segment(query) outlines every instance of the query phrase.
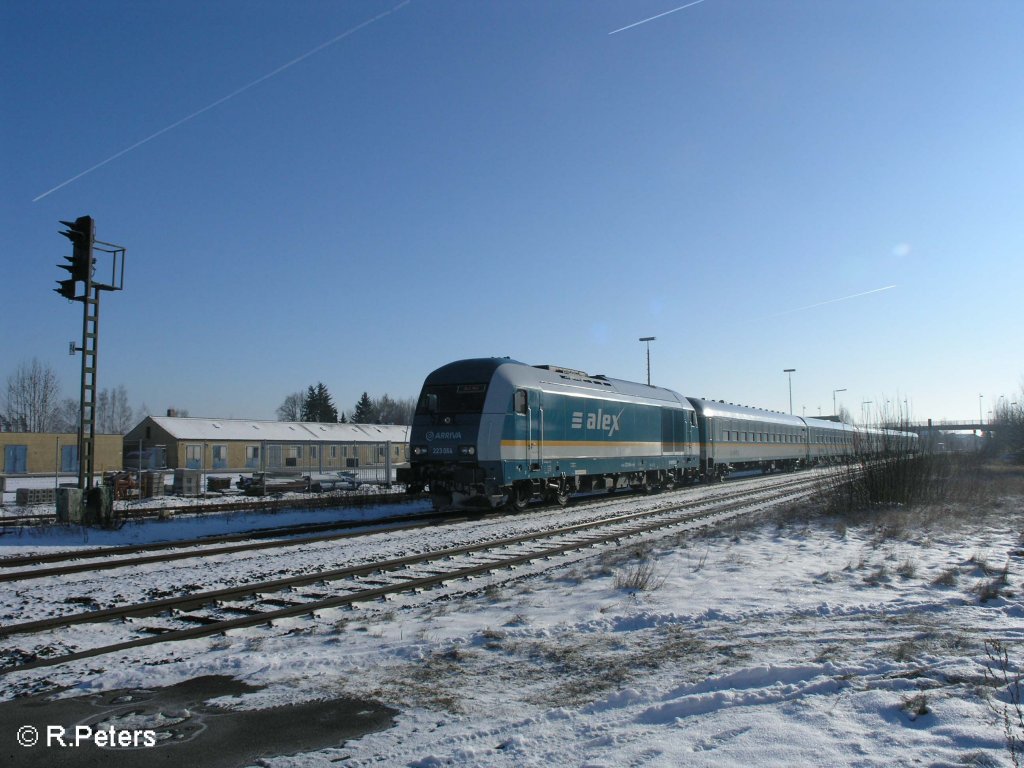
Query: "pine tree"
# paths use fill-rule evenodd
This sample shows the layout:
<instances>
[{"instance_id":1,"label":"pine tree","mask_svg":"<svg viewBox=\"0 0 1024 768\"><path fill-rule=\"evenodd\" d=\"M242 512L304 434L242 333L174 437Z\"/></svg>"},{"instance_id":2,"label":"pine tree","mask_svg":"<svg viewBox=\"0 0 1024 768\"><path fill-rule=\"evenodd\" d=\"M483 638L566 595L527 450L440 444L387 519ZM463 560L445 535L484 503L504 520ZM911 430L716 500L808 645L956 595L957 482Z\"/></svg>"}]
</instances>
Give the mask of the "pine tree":
<instances>
[{"instance_id":1,"label":"pine tree","mask_svg":"<svg viewBox=\"0 0 1024 768\"><path fill-rule=\"evenodd\" d=\"M353 423L360 424L368 424L375 423L377 415L374 405L367 392L364 392L355 407L352 419Z\"/></svg>"},{"instance_id":2,"label":"pine tree","mask_svg":"<svg viewBox=\"0 0 1024 768\"><path fill-rule=\"evenodd\" d=\"M332 398L325 385L320 381L317 386L318 416L317 421L329 423L338 423L338 412L333 402Z\"/></svg>"},{"instance_id":3,"label":"pine tree","mask_svg":"<svg viewBox=\"0 0 1024 768\"><path fill-rule=\"evenodd\" d=\"M310 385L307 390L301 409L300 421L334 423L338 421L338 412L326 387L321 381L316 386Z\"/></svg>"}]
</instances>

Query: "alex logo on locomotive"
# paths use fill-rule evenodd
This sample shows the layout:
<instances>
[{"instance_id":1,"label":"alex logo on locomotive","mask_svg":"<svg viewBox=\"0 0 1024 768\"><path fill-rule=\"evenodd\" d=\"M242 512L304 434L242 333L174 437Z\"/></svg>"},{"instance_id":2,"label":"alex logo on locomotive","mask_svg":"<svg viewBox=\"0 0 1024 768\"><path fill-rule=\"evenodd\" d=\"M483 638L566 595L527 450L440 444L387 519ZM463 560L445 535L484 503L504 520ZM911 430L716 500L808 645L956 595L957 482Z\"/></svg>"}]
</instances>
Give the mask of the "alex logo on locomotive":
<instances>
[{"instance_id":1,"label":"alex logo on locomotive","mask_svg":"<svg viewBox=\"0 0 1024 768\"><path fill-rule=\"evenodd\" d=\"M586 430L599 430L607 432L607 436L611 437L620 429L620 425L619 421L625 409L620 410L618 414L605 413L599 408L597 412L586 414ZM584 425L584 418L585 414L581 411L575 411L572 415L571 427L574 429L582 429Z\"/></svg>"}]
</instances>

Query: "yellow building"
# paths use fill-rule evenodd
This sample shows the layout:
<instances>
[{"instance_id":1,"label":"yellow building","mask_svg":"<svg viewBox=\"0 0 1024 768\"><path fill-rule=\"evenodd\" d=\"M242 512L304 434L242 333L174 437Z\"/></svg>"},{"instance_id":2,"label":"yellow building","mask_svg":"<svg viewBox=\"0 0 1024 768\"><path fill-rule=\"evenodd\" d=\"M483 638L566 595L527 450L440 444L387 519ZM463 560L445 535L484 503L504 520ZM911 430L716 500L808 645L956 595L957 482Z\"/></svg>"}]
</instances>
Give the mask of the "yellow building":
<instances>
[{"instance_id":1,"label":"yellow building","mask_svg":"<svg viewBox=\"0 0 1024 768\"><path fill-rule=\"evenodd\" d=\"M3 456L2 474L7 475L53 475L58 474L77 475L79 470L78 459L78 439L76 434L0 432L0 444ZM95 453L94 470L97 475L109 470L121 470L123 459L123 435L96 435L94 439Z\"/></svg>"},{"instance_id":2,"label":"yellow building","mask_svg":"<svg viewBox=\"0 0 1024 768\"><path fill-rule=\"evenodd\" d=\"M167 468L201 469L212 472L294 471L308 474L358 468L393 466L408 461L409 426L266 421L185 417L161 417L149 416L123 437L126 455L148 454L158 446L165 449Z\"/></svg>"}]
</instances>

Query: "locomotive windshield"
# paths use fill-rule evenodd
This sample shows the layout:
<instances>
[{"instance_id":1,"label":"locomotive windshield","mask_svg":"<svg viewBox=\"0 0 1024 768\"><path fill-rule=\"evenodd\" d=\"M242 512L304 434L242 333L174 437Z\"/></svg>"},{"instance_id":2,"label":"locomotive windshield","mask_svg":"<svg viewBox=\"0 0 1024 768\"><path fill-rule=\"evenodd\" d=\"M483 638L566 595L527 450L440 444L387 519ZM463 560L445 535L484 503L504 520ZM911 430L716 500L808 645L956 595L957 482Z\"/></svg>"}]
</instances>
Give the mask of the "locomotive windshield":
<instances>
[{"instance_id":1,"label":"locomotive windshield","mask_svg":"<svg viewBox=\"0 0 1024 768\"><path fill-rule=\"evenodd\" d=\"M460 384L430 385L424 387L416 411L417 415L430 414L459 413L482 413L487 387L486 383Z\"/></svg>"}]
</instances>

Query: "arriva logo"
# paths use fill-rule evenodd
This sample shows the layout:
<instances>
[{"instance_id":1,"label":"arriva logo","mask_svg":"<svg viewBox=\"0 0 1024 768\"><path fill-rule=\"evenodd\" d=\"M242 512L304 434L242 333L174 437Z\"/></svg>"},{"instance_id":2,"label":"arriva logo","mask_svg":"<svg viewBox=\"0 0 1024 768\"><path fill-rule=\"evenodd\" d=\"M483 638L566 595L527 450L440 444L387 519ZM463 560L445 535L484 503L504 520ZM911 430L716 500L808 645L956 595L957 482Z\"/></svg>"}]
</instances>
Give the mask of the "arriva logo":
<instances>
[{"instance_id":1,"label":"arriva logo","mask_svg":"<svg viewBox=\"0 0 1024 768\"><path fill-rule=\"evenodd\" d=\"M620 410L618 414L604 413L602 408L595 413L586 414L586 430L599 430L607 432L607 436L610 437L620 428L619 420L624 410ZM573 429L582 429L584 426L584 412L573 412L571 425Z\"/></svg>"},{"instance_id":2,"label":"arriva logo","mask_svg":"<svg viewBox=\"0 0 1024 768\"><path fill-rule=\"evenodd\" d=\"M434 440L462 440L462 435L461 431L442 431L440 432L428 431L425 436L426 440L430 442Z\"/></svg>"}]
</instances>

